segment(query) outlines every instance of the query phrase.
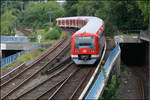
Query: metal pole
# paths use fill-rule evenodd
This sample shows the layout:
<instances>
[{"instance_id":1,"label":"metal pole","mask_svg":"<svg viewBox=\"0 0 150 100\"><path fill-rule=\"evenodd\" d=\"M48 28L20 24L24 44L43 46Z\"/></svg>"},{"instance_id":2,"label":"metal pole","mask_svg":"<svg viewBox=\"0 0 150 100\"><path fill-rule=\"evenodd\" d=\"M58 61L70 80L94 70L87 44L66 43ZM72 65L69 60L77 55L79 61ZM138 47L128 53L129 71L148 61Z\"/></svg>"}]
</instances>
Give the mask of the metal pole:
<instances>
[{"instance_id":1,"label":"metal pole","mask_svg":"<svg viewBox=\"0 0 150 100\"><path fill-rule=\"evenodd\" d=\"M23 13L23 3L25 2L21 2L21 10Z\"/></svg>"},{"instance_id":2,"label":"metal pole","mask_svg":"<svg viewBox=\"0 0 150 100\"><path fill-rule=\"evenodd\" d=\"M51 24L52 18L52 13L53 12L49 11L49 20Z\"/></svg>"},{"instance_id":3,"label":"metal pole","mask_svg":"<svg viewBox=\"0 0 150 100\"><path fill-rule=\"evenodd\" d=\"M16 17L14 20L15 32L16 33L17 21Z\"/></svg>"},{"instance_id":4,"label":"metal pole","mask_svg":"<svg viewBox=\"0 0 150 100\"><path fill-rule=\"evenodd\" d=\"M49 17L50 21L51 24L52 18L52 11L50 9L49 13Z\"/></svg>"},{"instance_id":5,"label":"metal pole","mask_svg":"<svg viewBox=\"0 0 150 100\"><path fill-rule=\"evenodd\" d=\"M6 19L8 22L8 11L7 0L6 3ZM6 34L8 35L8 27L6 30Z\"/></svg>"}]
</instances>

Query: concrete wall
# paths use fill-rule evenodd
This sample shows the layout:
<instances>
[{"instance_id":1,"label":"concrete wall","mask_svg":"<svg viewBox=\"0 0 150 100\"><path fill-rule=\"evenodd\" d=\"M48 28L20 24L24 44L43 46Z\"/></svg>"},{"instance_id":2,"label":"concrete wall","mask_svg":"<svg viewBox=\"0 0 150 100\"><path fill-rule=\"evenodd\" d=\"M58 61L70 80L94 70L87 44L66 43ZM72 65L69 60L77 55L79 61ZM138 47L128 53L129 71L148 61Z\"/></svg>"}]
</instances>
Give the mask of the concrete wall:
<instances>
[{"instance_id":1,"label":"concrete wall","mask_svg":"<svg viewBox=\"0 0 150 100\"><path fill-rule=\"evenodd\" d=\"M0 44L1 46L1 50L26 50L30 48L34 47L38 45L38 43L2 43Z\"/></svg>"}]
</instances>

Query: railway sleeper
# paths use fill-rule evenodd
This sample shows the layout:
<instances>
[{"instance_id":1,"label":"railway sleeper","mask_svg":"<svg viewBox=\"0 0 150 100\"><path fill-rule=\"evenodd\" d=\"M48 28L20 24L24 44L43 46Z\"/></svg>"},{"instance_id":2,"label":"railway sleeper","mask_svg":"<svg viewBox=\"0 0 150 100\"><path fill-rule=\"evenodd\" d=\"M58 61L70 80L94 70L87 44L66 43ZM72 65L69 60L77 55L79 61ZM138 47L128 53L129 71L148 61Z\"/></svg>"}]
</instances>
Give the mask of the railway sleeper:
<instances>
[{"instance_id":1,"label":"railway sleeper","mask_svg":"<svg viewBox=\"0 0 150 100\"><path fill-rule=\"evenodd\" d=\"M53 68L51 66L46 70L41 73L44 74L50 74L54 71L53 70L55 70L59 69L60 68L71 61L71 57L69 56L70 57L63 58L63 60L61 62L57 63L54 65L53 64ZM50 69L52 69L54 69L52 70Z\"/></svg>"}]
</instances>

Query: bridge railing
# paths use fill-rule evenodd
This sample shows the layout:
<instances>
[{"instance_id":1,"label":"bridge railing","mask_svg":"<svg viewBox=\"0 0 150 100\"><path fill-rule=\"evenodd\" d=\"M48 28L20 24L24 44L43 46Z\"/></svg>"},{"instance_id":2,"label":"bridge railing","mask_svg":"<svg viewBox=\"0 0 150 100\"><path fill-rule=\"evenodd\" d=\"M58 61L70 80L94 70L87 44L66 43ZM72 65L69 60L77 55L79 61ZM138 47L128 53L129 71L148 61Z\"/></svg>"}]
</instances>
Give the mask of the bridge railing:
<instances>
[{"instance_id":1,"label":"bridge railing","mask_svg":"<svg viewBox=\"0 0 150 100\"><path fill-rule=\"evenodd\" d=\"M31 51L39 48L38 44L37 46L35 46L27 50L22 51L20 52L7 57L0 60L0 68L1 68L8 65L8 64L12 64L11 63L16 61L19 56L22 56L20 55L27 53L25 52L30 52Z\"/></svg>"},{"instance_id":2,"label":"bridge railing","mask_svg":"<svg viewBox=\"0 0 150 100\"><path fill-rule=\"evenodd\" d=\"M1 43L5 43L16 42L22 42L20 43L24 42L28 42L28 37L24 36L0 36L0 39Z\"/></svg>"},{"instance_id":3,"label":"bridge railing","mask_svg":"<svg viewBox=\"0 0 150 100\"><path fill-rule=\"evenodd\" d=\"M114 64L121 51L120 52L120 48L119 43L114 49L112 52L109 56L104 66L104 70L101 71L96 81L93 85L88 94L88 95L84 98L88 100L91 99L96 99L94 100L100 99L101 94L102 95L104 87L105 87L106 83L107 79L108 81L109 75Z\"/></svg>"}]
</instances>

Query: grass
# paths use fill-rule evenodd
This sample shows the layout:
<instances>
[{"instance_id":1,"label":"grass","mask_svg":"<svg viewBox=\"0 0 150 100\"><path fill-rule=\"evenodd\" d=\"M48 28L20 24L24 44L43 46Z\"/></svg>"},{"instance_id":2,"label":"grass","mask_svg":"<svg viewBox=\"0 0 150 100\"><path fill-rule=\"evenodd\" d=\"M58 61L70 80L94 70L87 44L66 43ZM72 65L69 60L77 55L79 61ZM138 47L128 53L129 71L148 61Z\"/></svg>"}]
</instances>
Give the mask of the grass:
<instances>
[{"instance_id":1,"label":"grass","mask_svg":"<svg viewBox=\"0 0 150 100\"><path fill-rule=\"evenodd\" d=\"M13 67L17 66L22 62L14 62L10 64L9 64L6 66L1 68L1 74L3 74L5 70L11 67Z\"/></svg>"},{"instance_id":2,"label":"grass","mask_svg":"<svg viewBox=\"0 0 150 100\"><path fill-rule=\"evenodd\" d=\"M150 39L150 35L148 34L142 36L140 37L144 37Z\"/></svg>"},{"instance_id":3,"label":"grass","mask_svg":"<svg viewBox=\"0 0 150 100\"><path fill-rule=\"evenodd\" d=\"M7 69L11 67L14 67L19 65L20 63L28 61L34 58L39 54L45 50L45 49L40 47L38 50L35 50L22 55L17 58L16 62L14 62L10 64L9 64L6 66L1 68L1 73L2 73ZM43 36L42 37L40 43L43 44L51 44L55 42L56 41L58 40L46 40L45 37L45 30L43 29L38 29L37 28L36 33L33 34L35 37L39 35ZM61 39L68 36L70 34L66 32L62 32L59 39ZM38 42L37 38L35 41L36 42Z\"/></svg>"},{"instance_id":4,"label":"grass","mask_svg":"<svg viewBox=\"0 0 150 100\"><path fill-rule=\"evenodd\" d=\"M120 67L120 71L123 72L125 71L126 66L123 64L121 64Z\"/></svg>"},{"instance_id":5,"label":"grass","mask_svg":"<svg viewBox=\"0 0 150 100\"><path fill-rule=\"evenodd\" d=\"M39 54L45 50L45 49L40 47L38 50L34 50L30 52L26 52L28 53L22 55L17 58L16 62L14 62L10 64L9 64L6 66L1 68L1 73L2 73L7 69L11 67L13 67L17 66L23 62L29 61L30 60L38 56L38 54Z\"/></svg>"},{"instance_id":6,"label":"grass","mask_svg":"<svg viewBox=\"0 0 150 100\"><path fill-rule=\"evenodd\" d=\"M115 75L112 75L112 76L108 82L107 86L104 88L104 91L102 97L99 99L110 100L116 100L118 98L119 92L119 88L120 84L117 80Z\"/></svg>"},{"instance_id":7,"label":"grass","mask_svg":"<svg viewBox=\"0 0 150 100\"><path fill-rule=\"evenodd\" d=\"M118 31L117 34L117 35L130 36L138 36L140 34L134 33L130 33L126 34L122 32Z\"/></svg>"}]
</instances>

